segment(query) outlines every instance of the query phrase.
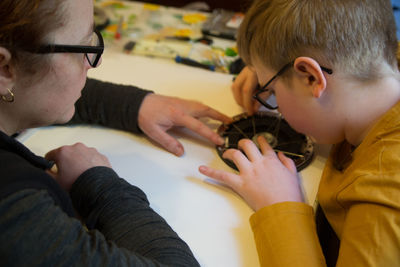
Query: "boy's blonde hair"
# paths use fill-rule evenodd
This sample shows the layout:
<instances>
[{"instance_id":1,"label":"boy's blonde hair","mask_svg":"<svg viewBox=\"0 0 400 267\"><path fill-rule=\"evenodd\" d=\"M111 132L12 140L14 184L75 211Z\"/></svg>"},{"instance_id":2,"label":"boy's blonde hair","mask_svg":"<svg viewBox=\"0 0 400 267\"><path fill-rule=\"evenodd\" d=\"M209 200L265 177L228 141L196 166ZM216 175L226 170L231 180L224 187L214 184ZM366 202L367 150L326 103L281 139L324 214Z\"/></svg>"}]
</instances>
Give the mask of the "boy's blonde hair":
<instances>
[{"instance_id":1,"label":"boy's blonde hair","mask_svg":"<svg viewBox=\"0 0 400 267\"><path fill-rule=\"evenodd\" d=\"M255 0L247 13L239 31L238 40L238 48L241 56L247 64L251 65L256 58L267 67L277 70L300 56L308 56L314 58L322 65L333 69L339 69L343 72L362 80L374 79L380 76L383 61L393 68L397 68L396 54L397 48L396 27L392 8L390 0Z\"/></svg>"}]
</instances>

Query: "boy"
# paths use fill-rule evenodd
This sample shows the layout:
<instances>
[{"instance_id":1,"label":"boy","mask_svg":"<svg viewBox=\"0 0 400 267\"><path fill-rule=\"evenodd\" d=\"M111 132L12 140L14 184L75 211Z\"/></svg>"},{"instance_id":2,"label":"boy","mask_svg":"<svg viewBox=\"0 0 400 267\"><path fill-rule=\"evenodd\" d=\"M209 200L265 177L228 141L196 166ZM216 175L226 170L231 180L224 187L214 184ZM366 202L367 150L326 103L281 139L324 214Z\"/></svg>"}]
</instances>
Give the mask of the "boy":
<instances>
[{"instance_id":1,"label":"boy","mask_svg":"<svg viewBox=\"0 0 400 267\"><path fill-rule=\"evenodd\" d=\"M231 149L225 152L224 157L234 161L239 170L237 174L200 166L200 172L224 183L240 194L255 211L250 220L254 234L261 266L322 266L327 265L346 266L400 266L400 84L396 56L397 45L395 24L390 0L255 0L241 26L238 42L239 54L256 74L262 89L255 92L259 102L268 107L265 95L274 95L280 112L294 129L313 138L320 143L334 144L323 173L317 197L323 212L339 244L337 248L322 245L326 240L320 236L321 244L318 238L312 207L303 202L294 163L281 153L275 154L264 138L259 138L260 149L250 140L241 140L238 147L243 151Z\"/></svg>"}]
</instances>

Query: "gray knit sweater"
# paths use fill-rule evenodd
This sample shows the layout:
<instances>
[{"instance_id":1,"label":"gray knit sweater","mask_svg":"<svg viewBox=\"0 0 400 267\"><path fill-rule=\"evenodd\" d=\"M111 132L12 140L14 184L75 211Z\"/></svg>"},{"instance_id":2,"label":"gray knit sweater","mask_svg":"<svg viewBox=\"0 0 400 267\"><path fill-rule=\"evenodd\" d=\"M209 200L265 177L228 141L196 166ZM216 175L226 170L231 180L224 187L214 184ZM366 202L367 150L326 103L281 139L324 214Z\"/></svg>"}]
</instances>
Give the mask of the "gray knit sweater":
<instances>
[{"instance_id":1,"label":"gray knit sweater","mask_svg":"<svg viewBox=\"0 0 400 267\"><path fill-rule=\"evenodd\" d=\"M89 169L76 180L69 194L62 190L54 180L44 171L53 165L41 157L35 155L14 139L0 132L0 266L176 266L199 266L189 248L160 216L151 209L144 193L138 188L129 184L115 173L111 168L97 167ZM93 80L89 80L80 100L76 103L77 111L71 123L93 123L136 132L140 132L137 123L137 113L144 96L149 92L138 88L104 83Z\"/></svg>"}]
</instances>

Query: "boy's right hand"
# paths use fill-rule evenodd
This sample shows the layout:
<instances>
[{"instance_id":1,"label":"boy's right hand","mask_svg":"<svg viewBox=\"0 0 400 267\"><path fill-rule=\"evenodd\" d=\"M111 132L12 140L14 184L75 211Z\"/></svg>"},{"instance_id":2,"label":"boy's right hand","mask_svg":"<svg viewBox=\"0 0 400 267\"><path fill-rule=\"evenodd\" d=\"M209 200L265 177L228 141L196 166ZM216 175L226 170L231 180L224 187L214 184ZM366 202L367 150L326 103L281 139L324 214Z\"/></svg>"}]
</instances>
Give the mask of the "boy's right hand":
<instances>
[{"instance_id":1,"label":"boy's right hand","mask_svg":"<svg viewBox=\"0 0 400 267\"><path fill-rule=\"evenodd\" d=\"M260 104L252 97L259 84L256 73L246 66L242 70L236 78L232 85L232 89L235 100L240 106L242 106L249 115L253 115L260 107Z\"/></svg>"},{"instance_id":2,"label":"boy's right hand","mask_svg":"<svg viewBox=\"0 0 400 267\"><path fill-rule=\"evenodd\" d=\"M239 141L238 149L228 149L223 155L223 157L232 160L239 170L238 174L225 171L213 169L206 166L200 166L199 171L203 174L227 185L239 194L249 205L253 210L257 211L263 207L282 202L303 202L303 197L295 164L291 159L287 157L280 151L277 155L263 136L259 136L258 140L261 150L249 139L243 139Z\"/></svg>"},{"instance_id":3,"label":"boy's right hand","mask_svg":"<svg viewBox=\"0 0 400 267\"><path fill-rule=\"evenodd\" d=\"M51 170L47 172L59 183L61 187L67 191L70 190L72 185L81 174L87 170L93 167L100 166L111 167L110 163L106 157L98 152L95 148L90 148L81 143L77 143L69 146L63 146L48 152L44 157L48 160L54 161L56 166L57 170Z\"/></svg>"}]
</instances>

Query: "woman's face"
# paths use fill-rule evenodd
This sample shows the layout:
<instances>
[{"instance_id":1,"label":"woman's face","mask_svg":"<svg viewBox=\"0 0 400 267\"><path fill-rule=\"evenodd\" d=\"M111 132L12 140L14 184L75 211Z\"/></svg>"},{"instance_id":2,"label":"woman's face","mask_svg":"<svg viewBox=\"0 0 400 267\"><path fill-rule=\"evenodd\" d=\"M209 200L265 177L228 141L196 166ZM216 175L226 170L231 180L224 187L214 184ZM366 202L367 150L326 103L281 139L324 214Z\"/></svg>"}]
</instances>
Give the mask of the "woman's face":
<instances>
[{"instance_id":1,"label":"woman's face","mask_svg":"<svg viewBox=\"0 0 400 267\"><path fill-rule=\"evenodd\" d=\"M75 111L74 104L81 95L81 91L85 84L86 80L87 72L91 67L87 61L84 54L64 53L53 53L55 54L45 55L49 57L50 70L41 77L30 77L26 74L17 72L16 83L14 88L15 102L10 105L10 108L14 109L14 114L18 114L20 122L19 128L28 128L58 123L65 123L71 119ZM93 0L69 0L64 2L64 24L54 32L48 34L50 38L55 44L82 45L90 45L93 32Z\"/></svg>"}]
</instances>

